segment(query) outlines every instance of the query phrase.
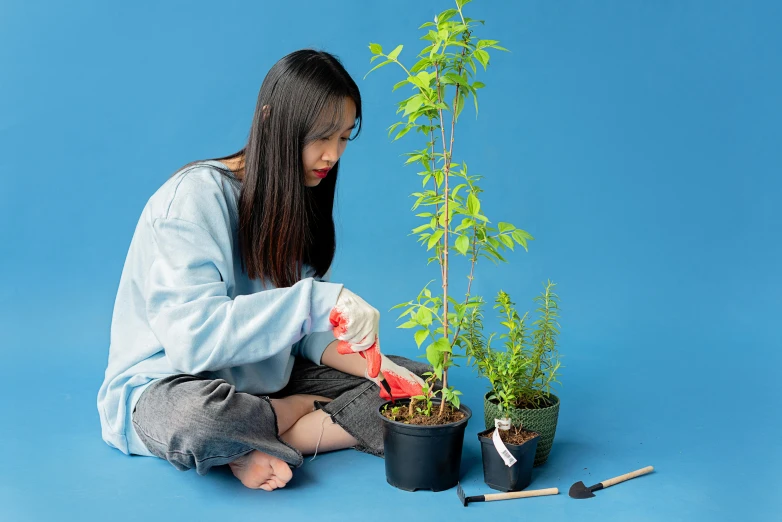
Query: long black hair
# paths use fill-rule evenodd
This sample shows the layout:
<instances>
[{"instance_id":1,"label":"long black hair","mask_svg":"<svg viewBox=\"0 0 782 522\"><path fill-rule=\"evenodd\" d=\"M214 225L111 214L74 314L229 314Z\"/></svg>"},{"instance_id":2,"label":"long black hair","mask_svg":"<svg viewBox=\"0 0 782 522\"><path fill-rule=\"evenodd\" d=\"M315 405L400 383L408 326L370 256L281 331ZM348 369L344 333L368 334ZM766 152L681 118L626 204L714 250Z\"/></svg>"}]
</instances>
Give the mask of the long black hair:
<instances>
[{"instance_id":1,"label":"long black hair","mask_svg":"<svg viewBox=\"0 0 782 522\"><path fill-rule=\"evenodd\" d=\"M336 249L336 242L333 212L335 191L339 168L339 161L332 167L327 177L314 187L305 186L302 152L306 144L341 130L345 98L351 98L356 108L355 130L351 139L357 137L361 127L361 101L359 89L337 57L329 53L307 49L294 52L282 58L270 69L261 86L247 144L242 150L217 160L236 158L244 154L244 171L239 199L239 242L243 267L250 278L268 279L277 287L288 287L298 281L304 264L314 267L316 277L324 276L331 265Z\"/></svg>"}]
</instances>

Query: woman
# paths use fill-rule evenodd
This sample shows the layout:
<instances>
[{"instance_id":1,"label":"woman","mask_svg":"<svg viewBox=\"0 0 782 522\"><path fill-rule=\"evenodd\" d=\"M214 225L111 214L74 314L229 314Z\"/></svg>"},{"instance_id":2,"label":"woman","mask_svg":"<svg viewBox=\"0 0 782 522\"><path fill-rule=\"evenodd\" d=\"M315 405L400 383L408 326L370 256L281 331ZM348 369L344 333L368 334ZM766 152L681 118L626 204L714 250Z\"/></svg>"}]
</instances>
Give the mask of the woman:
<instances>
[{"instance_id":1,"label":"woman","mask_svg":"<svg viewBox=\"0 0 782 522\"><path fill-rule=\"evenodd\" d=\"M245 486L269 491L286 485L305 454L352 447L381 456L383 439L374 412L390 392L396 398L420 393L426 366L401 358L389 359L380 353L378 335L379 313L361 298L327 277L336 248L332 213L339 161L351 136L361 129L360 91L338 60L328 53L304 50L289 54L274 65L262 83L247 146L231 156L189 164L174 175L149 199L136 228L120 281L112 320L109 362L97 401L104 440L125 453L161 457L182 470L194 468L203 475L213 466L227 464Z\"/></svg>"}]
</instances>

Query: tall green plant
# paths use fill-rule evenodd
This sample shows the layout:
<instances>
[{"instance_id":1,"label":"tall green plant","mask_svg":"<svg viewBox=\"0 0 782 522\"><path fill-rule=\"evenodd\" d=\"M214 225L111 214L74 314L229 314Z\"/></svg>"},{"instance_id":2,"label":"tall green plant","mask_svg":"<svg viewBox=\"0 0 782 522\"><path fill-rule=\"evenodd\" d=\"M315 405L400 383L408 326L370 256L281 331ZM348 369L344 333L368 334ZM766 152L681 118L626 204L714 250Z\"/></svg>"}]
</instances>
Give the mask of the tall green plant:
<instances>
[{"instance_id":1,"label":"tall green plant","mask_svg":"<svg viewBox=\"0 0 782 522\"><path fill-rule=\"evenodd\" d=\"M489 380L492 387L489 399L497 402L505 415L509 416L511 410L515 408L535 408L548 405L552 383L560 383L557 379L560 364L556 343L559 332L559 296L553 292L554 283L548 281L543 292L536 297L538 318L533 324L534 329L530 332L527 323L528 313L520 317L509 295L501 290L497 295L494 308L499 310L501 322L508 332L499 337L505 340L503 350L492 350L491 344L494 334L485 339L480 331L474 332L470 342L469 353L480 373ZM479 324L482 318L480 308L472 311Z\"/></svg>"},{"instance_id":2,"label":"tall green plant","mask_svg":"<svg viewBox=\"0 0 782 522\"><path fill-rule=\"evenodd\" d=\"M418 164L424 169L420 173L423 190L412 194L416 199L412 208L424 222L411 231L433 256L427 261L439 263L442 293L432 293L428 283L415 299L393 308L405 308L399 318L407 318L400 328L415 329L414 338L419 348L426 342L426 357L435 370L428 376L424 394L410 402L410 413L416 400L426 402L421 412L432 413L432 399L438 395L443 399L439 411L442 415L446 403L459 407L461 393L448 383L448 368L453 365L455 349L465 351L469 341L467 332L475 329L474 315L469 312L484 301L471 293L476 265L480 257L505 262L502 252L519 244L526 248L531 235L509 223L499 222L494 228L482 207L479 195L483 192L477 184L483 177L469 174L466 163L454 161L457 125L467 100L471 97L478 117L478 91L486 85L475 79L481 66L485 72L490 62L490 50L506 51L497 40L479 39L474 35L477 26L484 23L464 16L463 8L471 0L456 0L456 9L447 9L419 28L427 31L421 39L429 42L418 55L418 61L409 69L398 59L404 47L400 44L387 54L378 43L370 43L371 62L383 59L366 74L392 63L398 65L404 73L404 78L393 86L393 91L409 86L414 93L398 103L398 113L402 113L402 120L390 126L389 131L396 141L413 129L422 135L426 146L408 153L406 164ZM450 287L449 256L454 253L469 258L470 265L464 299L454 299ZM441 389L435 390L434 385L437 380L443 381Z\"/></svg>"}]
</instances>

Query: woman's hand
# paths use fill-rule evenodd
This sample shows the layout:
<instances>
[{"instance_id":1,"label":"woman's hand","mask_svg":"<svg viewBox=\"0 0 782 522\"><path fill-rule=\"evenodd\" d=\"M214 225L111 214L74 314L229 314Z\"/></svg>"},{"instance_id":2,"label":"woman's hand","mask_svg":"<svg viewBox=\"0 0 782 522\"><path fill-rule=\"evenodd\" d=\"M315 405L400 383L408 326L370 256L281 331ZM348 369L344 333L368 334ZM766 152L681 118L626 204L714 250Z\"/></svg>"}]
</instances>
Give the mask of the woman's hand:
<instances>
[{"instance_id":1,"label":"woman's hand","mask_svg":"<svg viewBox=\"0 0 782 522\"><path fill-rule=\"evenodd\" d=\"M369 379L377 383L380 387L380 397L387 400L413 397L423 395L424 380L411 371L395 363L384 355L380 354L380 375L376 378L372 378L367 375ZM380 381L384 380L385 384Z\"/></svg>"},{"instance_id":2,"label":"woman's hand","mask_svg":"<svg viewBox=\"0 0 782 522\"><path fill-rule=\"evenodd\" d=\"M321 363L349 374L367 378L380 386L380 396L385 399L399 399L423 395L424 380L409 370L395 363L380 352L376 345L369 349L356 354L352 350L342 347L343 341L336 341L328 346L322 355Z\"/></svg>"},{"instance_id":3,"label":"woman's hand","mask_svg":"<svg viewBox=\"0 0 782 522\"><path fill-rule=\"evenodd\" d=\"M348 351L361 352L375 346L379 333L379 312L356 294L343 287L336 304L332 310L329 317L330 321L333 326L334 337L344 342L342 349Z\"/></svg>"}]
</instances>

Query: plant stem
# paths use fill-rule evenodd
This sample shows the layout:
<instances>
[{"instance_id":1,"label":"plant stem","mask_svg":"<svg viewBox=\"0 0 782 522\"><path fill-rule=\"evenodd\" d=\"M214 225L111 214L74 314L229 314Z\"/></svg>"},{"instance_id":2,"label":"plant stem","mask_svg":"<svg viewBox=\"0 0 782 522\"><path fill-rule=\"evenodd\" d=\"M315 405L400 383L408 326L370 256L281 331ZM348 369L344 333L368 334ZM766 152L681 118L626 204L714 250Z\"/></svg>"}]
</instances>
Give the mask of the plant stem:
<instances>
[{"instance_id":1,"label":"plant stem","mask_svg":"<svg viewBox=\"0 0 782 522\"><path fill-rule=\"evenodd\" d=\"M452 158L452 154L454 139L456 108L458 103L459 93L459 84L456 84L456 92L453 104L452 106L453 114L451 130L450 149L448 155L448 167L450 167L450 159ZM471 264L470 276L468 278L468 287L465 302L466 305L469 299L473 277L476 258L475 245L475 237L474 224L473 229L474 234L473 239L473 256ZM459 67L457 70L457 75L460 75L463 68L463 59L466 52L466 48L462 48L462 61L459 62ZM458 337L461 325L459 324L457 327L451 346L452 349ZM446 219L446 225L450 225L450 220ZM445 137L443 132L443 140L444 144Z\"/></svg>"},{"instance_id":2,"label":"plant stem","mask_svg":"<svg viewBox=\"0 0 782 522\"><path fill-rule=\"evenodd\" d=\"M449 211L449 176L453 153L453 148L455 136L455 125L457 117L456 113L458 105L460 91L458 82L455 86L456 91L451 109L452 114L451 123L450 146L446 147L445 131L443 126L442 109L439 109L440 123L444 156L444 199L445 203L443 263L443 309L444 313L443 324L444 337L449 340L448 328L449 324L448 309L448 269L450 216ZM447 390L447 365L450 353L446 351L443 355L443 390ZM440 81L439 68L436 64L436 83L439 101L443 102L440 93ZM463 48L461 53L462 59L457 70L457 74L461 74L463 59L467 48ZM446 401L444 395L440 405L439 415L443 416Z\"/></svg>"},{"instance_id":3,"label":"plant stem","mask_svg":"<svg viewBox=\"0 0 782 522\"><path fill-rule=\"evenodd\" d=\"M473 255L471 261L470 275L468 277L468 285L465 300L465 306L469 301L471 293L471 285L474 278L474 271L477 258L477 232L476 234L474 225L473 224ZM453 342L451 345L452 349L454 345L459 336L460 331L461 327L461 321L457 327L455 334Z\"/></svg>"},{"instance_id":4,"label":"plant stem","mask_svg":"<svg viewBox=\"0 0 782 522\"><path fill-rule=\"evenodd\" d=\"M432 151L431 155L432 171L434 178L434 188L436 196L439 196L438 189L438 184L434 173L436 169L435 148L435 141L433 125L432 126L433 121L431 117L429 120L430 124L431 150ZM438 261L441 267L441 278L445 277L444 276L443 271L443 267L442 258L440 252L438 252ZM435 216L438 216L439 212L439 204L435 199ZM442 126L442 122L440 122L440 126Z\"/></svg>"},{"instance_id":5,"label":"plant stem","mask_svg":"<svg viewBox=\"0 0 782 522\"><path fill-rule=\"evenodd\" d=\"M452 151L453 139L453 130L451 136L451 151L448 151L446 144L445 131L443 123L443 117L442 108L438 109L441 133L444 158L444 165L443 169L444 177L444 197L445 205L444 236L442 273L443 283L443 331L445 339L449 339L448 330L448 250L449 208L449 172L451 160L450 152ZM443 390L447 389L447 372L448 352L443 354ZM440 80L439 65L435 63L436 81L436 85L438 96L438 101L442 104L442 97L440 91ZM441 402L439 414L441 416L444 412L445 402L444 397ZM452 129L453 129L454 119L452 116Z\"/></svg>"}]
</instances>

